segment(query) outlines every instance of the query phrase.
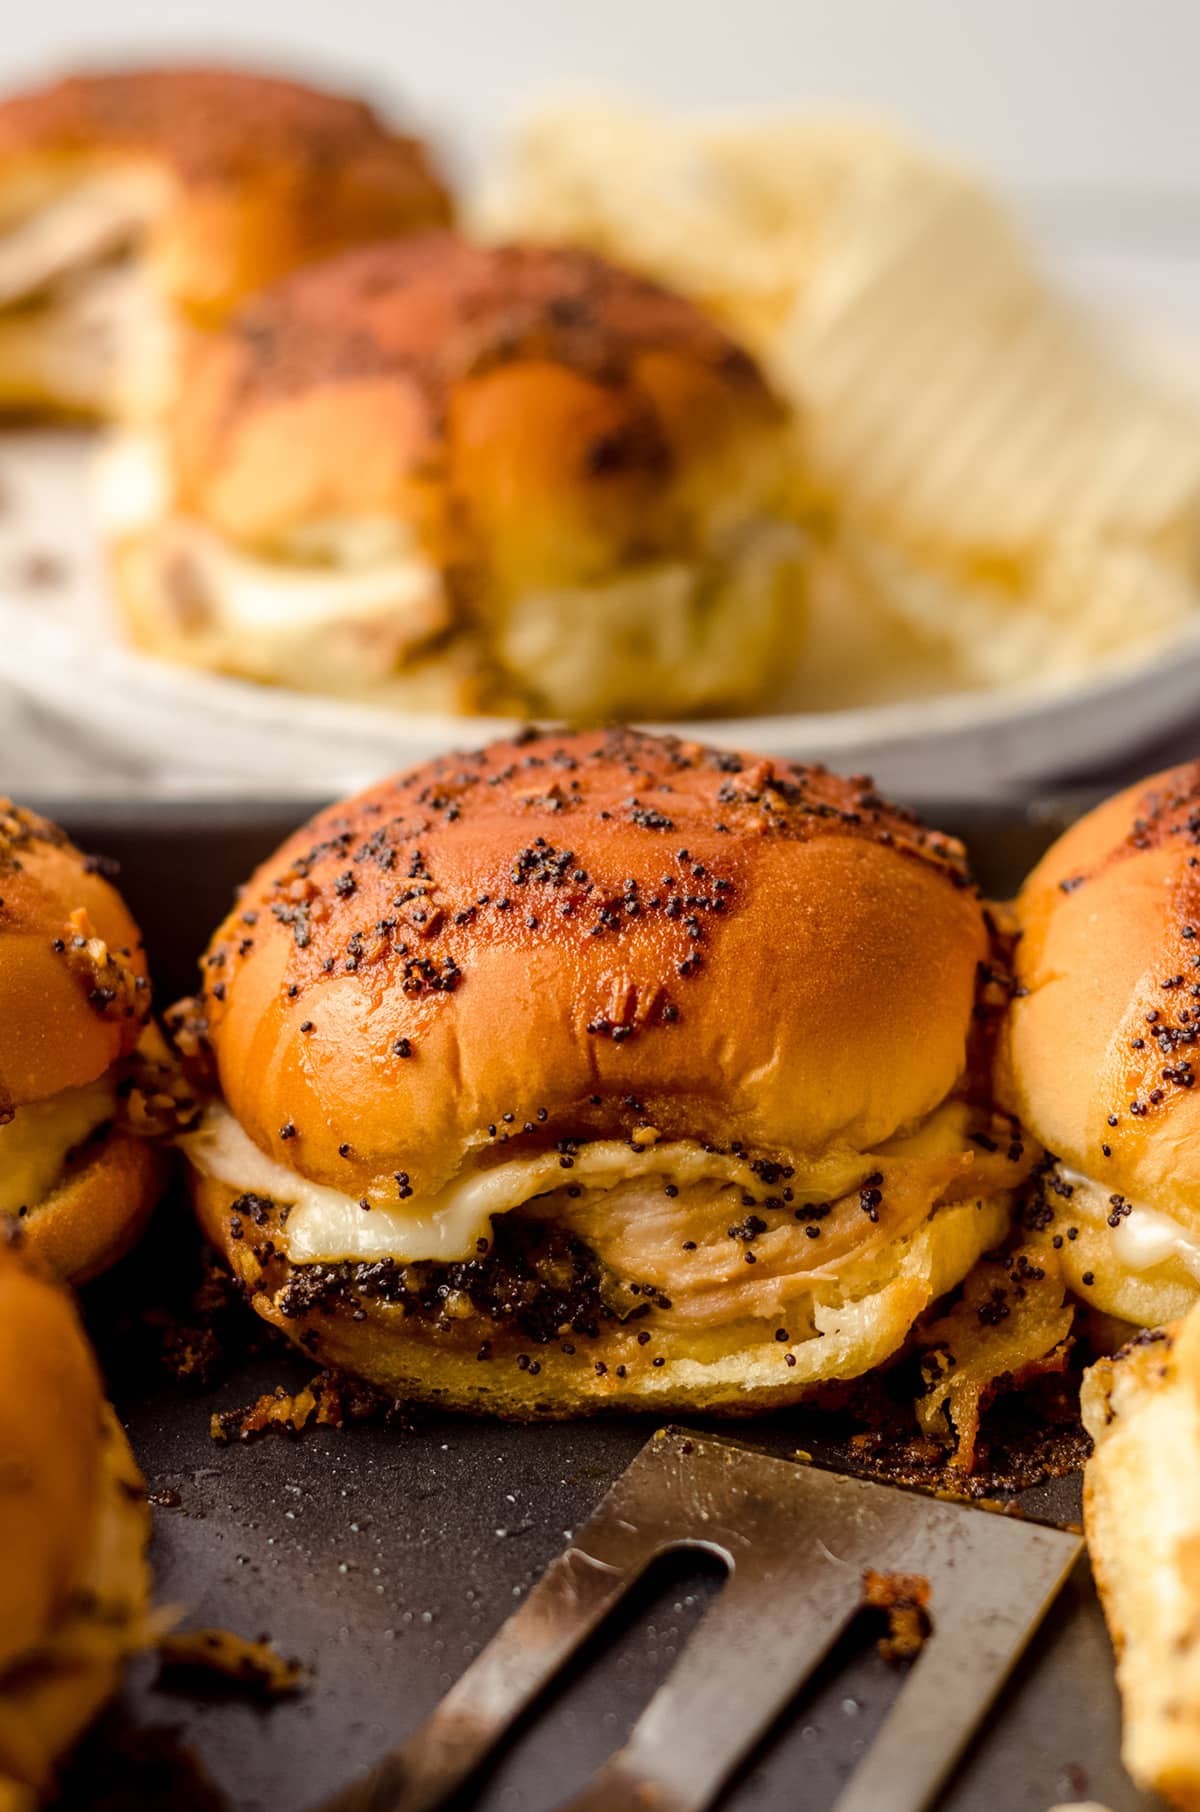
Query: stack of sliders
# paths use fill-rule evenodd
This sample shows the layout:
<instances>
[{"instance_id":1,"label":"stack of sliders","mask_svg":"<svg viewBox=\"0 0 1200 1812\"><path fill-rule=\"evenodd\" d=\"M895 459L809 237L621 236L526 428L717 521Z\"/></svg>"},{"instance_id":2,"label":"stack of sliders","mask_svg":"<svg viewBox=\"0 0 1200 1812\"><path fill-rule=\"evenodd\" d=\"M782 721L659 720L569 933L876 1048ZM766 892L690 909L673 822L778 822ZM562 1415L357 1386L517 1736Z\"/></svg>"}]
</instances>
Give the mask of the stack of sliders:
<instances>
[{"instance_id":1,"label":"stack of sliders","mask_svg":"<svg viewBox=\"0 0 1200 1812\"><path fill-rule=\"evenodd\" d=\"M316 1356L406 1397L529 1419L628 1405L758 1411L867 1372L900 1351L918 1317L1003 1238L1034 1153L989 1108L973 1045L990 932L960 846L855 782L813 768L617 730L530 736L435 761L320 815L253 874L202 961L203 993L173 1012L177 1040L209 1096L200 1125L183 1139L199 1218L260 1313Z\"/></svg>"},{"instance_id":2,"label":"stack of sliders","mask_svg":"<svg viewBox=\"0 0 1200 1812\"><path fill-rule=\"evenodd\" d=\"M239 302L290 269L348 244L445 225L453 209L445 186L422 144L395 132L363 103L270 77L224 69L192 67L78 75L10 98L0 105L0 409L99 418L157 413L171 401L181 348L195 330L219 325Z\"/></svg>"},{"instance_id":3,"label":"stack of sliders","mask_svg":"<svg viewBox=\"0 0 1200 1812\"><path fill-rule=\"evenodd\" d=\"M623 1407L764 1411L861 1376L952 1325L937 1307L962 1285L967 1318L1001 1261L977 1264L1018 1234L1023 1278L1060 1268L1082 1300L1145 1331L1086 1378L1088 1543L1118 1651L1130 1772L1184 1809L1200 1797L1200 1586L1195 1567L1200 1439L1192 1053L1200 1028L1200 762L1166 773L1108 802L1062 837L1020 891L1011 1003L991 1049L998 943L958 845L887 802L864 780L629 730L522 736L428 764L319 815L253 874L202 960L203 992L171 1015L199 1108L182 1144L199 1219L262 1315L318 1360L358 1374L392 1395L529 1420ZM0 1250L0 1672L0 1779L15 1806L51 1785L55 1763L111 1689L121 1657L145 1632L144 1502L68 1304L39 1272L91 1276L136 1238L162 1179L150 1134L171 1110L147 1035L149 992L138 933L111 884L46 821L9 806L0 820L0 1074L5 1222L24 1251Z\"/></svg>"},{"instance_id":4,"label":"stack of sliders","mask_svg":"<svg viewBox=\"0 0 1200 1812\"><path fill-rule=\"evenodd\" d=\"M1157 1328L1195 1300L1191 1049L1200 1029L1200 763L1160 777L1102 806L1047 854L1016 901L1016 969L994 1069L976 1045L982 983L997 959L959 848L857 783L805 768L627 731L527 738L431 763L320 816L254 874L203 960L204 992L175 1011L177 1038L209 1101L184 1143L198 1215L261 1314L317 1357L407 1397L527 1419L620 1406L751 1411L789 1403L878 1366L942 1327L924 1312L963 1281L968 1312L978 1296L976 1261L1005 1242L1018 1196L1026 1277L1063 1270L1083 1299L1152 1330L1088 1374L1083 1411L1097 1448L1085 1478L1089 1545L1119 1655L1130 1772L1184 1809L1200 1804L1200 1585L1195 1568L1200 1438L1196 1319ZM1011 1118L991 1112L989 1083Z\"/></svg>"},{"instance_id":5,"label":"stack of sliders","mask_svg":"<svg viewBox=\"0 0 1200 1812\"><path fill-rule=\"evenodd\" d=\"M295 275L260 297L195 350L169 422L119 439L101 466L96 503L119 601L134 641L155 654L253 679L419 708L529 713L580 719L673 715L760 703L793 667L802 620L807 544L785 506L788 417L749 357L690 303L586 253L515 247L484 249L444 233L359 249Z\"/></svg>"}]
</instances>

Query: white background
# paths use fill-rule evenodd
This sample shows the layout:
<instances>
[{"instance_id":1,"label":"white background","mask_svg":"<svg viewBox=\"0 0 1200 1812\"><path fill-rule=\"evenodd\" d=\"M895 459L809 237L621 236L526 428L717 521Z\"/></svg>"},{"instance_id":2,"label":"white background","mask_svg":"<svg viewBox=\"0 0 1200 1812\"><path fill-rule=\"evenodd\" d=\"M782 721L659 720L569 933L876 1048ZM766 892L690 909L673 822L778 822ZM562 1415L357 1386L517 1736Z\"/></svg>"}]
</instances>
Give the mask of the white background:
<instances>
[{"instance_id":1,"label":"white background","mask_svg":"<svg viewBox=\"0 0 1200 1812\"><path fill-rule=\"evenodd\" d=\"M674 103L719 107L855 99L892 110L976 158L1006 182L1032 191L1196 200L1200 179L1197 87L1200 80L1200 8L1191 0L592 0L320 0L38 0L5 0L0 55L6 80L92 54L241 48L336 67L358 81L400 91L432 121L446 121L483 140L511 110L550 86L566 83L647 94Z\"/></svg>"},{"instance_id":2,"label":"white background","mask_svg":"<svg viewBox=\"0 0 1200 1812\"><path fill-rule=\"evenodd\" d=\"M229 0L2 0L0 82L13 83L86 60L230 53L326 76L397 102L462 166L479 165L511 118L547 92L584 91L645 97L679 107L722 109L848 102L894 115L990 173L1018 199L1056 265L1085 288L1160 323L1189 330L1200 314L1200 5L1194 0L591 0Z\"/></svg>"}]
</instances>

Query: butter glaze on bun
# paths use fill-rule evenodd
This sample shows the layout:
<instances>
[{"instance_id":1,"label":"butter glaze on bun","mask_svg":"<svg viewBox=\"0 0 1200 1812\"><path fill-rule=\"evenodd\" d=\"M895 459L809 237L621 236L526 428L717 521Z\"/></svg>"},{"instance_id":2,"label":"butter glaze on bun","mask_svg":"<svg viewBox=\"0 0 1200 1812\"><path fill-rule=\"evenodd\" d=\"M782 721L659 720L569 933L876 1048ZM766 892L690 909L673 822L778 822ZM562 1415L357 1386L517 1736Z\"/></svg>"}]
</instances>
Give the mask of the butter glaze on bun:
<instances>
[{"instance_id":1,"label":"butter glaze on bun","mask_svg":"<svg viewBox=\"0 0 1200 1812\"><path fill-rule=\"evenodd\" d=\"M205 1007L226 1103L263 1149L329 1186L394 1195L393 1171L404 1168L418 1192L436 1192L488 1143L488 1124L522 1124L539 1109L593 1138L627 1138L646 1115L664 1138L705 1136L761 1150L820 1151L835 1143L865 1150L931 1113L959 1080L985 929L960 848L839 776L623 731L537 738L443 758L329 810L299 832L251 879L205 958Z\"/></svg>"},{"instance_id":2,"label":"butter glaze on bun","mask_svg":"<svg viewBox=\"0 0 1200 1812\"><path fill-rule=\"evenodd\" d=\"M183 67L75 75L0 103L0 403L87 413L142 413L143 391L162 403L171 314L192 325L215 326L248 296L298 265L351 244L447 224L453 208L445 188L420 142L392 131L366 104L269 76L225 68Z\"/></svg>"},{"instance_id":3,"label":"butter glaze on bun","mask_svg":"<svg viewBox=\"0 0 1200 1812\"><path fill-rule=\"evenodd\" d=\"M32 1803L53 1787L56 1764L115 1689L124 1657L141 1639L150 1592L146 1555L150 1527L144 1487L120 1426L104 1399L95 1363L67 1294L26 1269L9 1250L0 1245L0 1634L0 1797L26 1790Z\"/></svg>"},{"instance_id":4,"label":"butter glaze on bun","mask_svg":"<svg viewBox=\"0 0 1200 1812\"><path fill-rule=\"evenodd\" d=\"M1200 1019L1200 762L1191 762L1157 775L1111 798L1066 831L1029 876L1018 899L1017 992L1000 1045L999 1087L1005 1104L1057 1160L1035 1214L1060 1239L1065 1272L1082 1297L1108 1312L1149 1327L1178 1317L1200 1293L1200 1092L1195 1088Z\"/></svg>"},{"instance_id":5,"label":"butter glaze on bun","mask_svg":"<svg viewBox=\"0 0 1200 1812\"><path fill-rule=\"evenodd\" d=\"M58 1275L78 1282L106 1266L134 1241L153 1206L163 1178L163 1157L122 1124L121 1086L127 1061L146 1037L151 994L141 937L123 901L96 861L86 857L48 820L0 800L0 1219L15 1218L24 1244Z\"/></svg>"},{"instance_id":6,"label":"butter glaze on bun","mask_svg":"<svg viewBox=\"0 0 1200 1812\"><path fill-rule=\"evenodd\" d=\"M867 782L626 730L531 737L441 759L320 815L251 878L203 961L204 995L176 1014L183 1048L208 1055L219 1099L186 1141L202 1220L265 1313L316 1352L403 1392L516 1414L565 1413L623 1400L749 1408L794 1398L821 1378L855 1375L898 1349L917 1314L1005 1230L1009 1190L1029 1166L1023 1147L988 1135L961 1096L987 928L959 846L882 801Z\"/></svg>"},{"instance_id":7,"label":"butter glaze on bun","mask_svg":"<svg viewBox=\"0 0 1200 1812\"><path fill-rule=\"evenodd\" d=\"M749 357L688 302L583 252L473 245L446 233L350 251L276 285L195 353L166 442L116 448L100 490L118 585L135 637L161 653L292 685L447 703L478 709L539 711L577 718L674 714L760 700L785 679L802 617L806 544L784 509L786 415Z\"/></svg>"}]
</instances>

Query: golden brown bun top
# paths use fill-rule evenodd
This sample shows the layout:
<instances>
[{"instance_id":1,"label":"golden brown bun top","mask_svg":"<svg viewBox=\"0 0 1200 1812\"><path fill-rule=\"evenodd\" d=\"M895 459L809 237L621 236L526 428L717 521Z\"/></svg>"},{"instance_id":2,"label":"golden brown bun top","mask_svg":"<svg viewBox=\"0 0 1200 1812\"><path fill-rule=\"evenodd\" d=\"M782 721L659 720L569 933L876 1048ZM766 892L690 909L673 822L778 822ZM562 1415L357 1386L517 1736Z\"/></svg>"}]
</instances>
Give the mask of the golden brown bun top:
<instances>
[{"instance_id":1,"label":"golden brown bun top","mask_svg":"<svg viewBox=\"0 0 1200 1812\"><path fill-rule=\"evenodd\" d=\"M53 1624L86 1557L89 1527L96 1505L100 1466L102 1393L95 1363L67 1293L27 1271L8 1248L0 1246L0 1675L15 1657L37 1644Z\"/></svg>"},{"instance_id":2,"label":"golden brown bun top","mask_svg":"<svg viewBox=\"0 0 1200 1812\"><path fill-rule=\"evenodd\" d=\"M1028 878L1017 903L1022 932L1015 975L1021 992L1013 1005L1001 1044L1000 1085L1008 1103L1043 1144L1069 1165L1135 1202L1200 1220L1200 1090L1194 1086L1200 1017L1200 762L1191 762L1127 789L1084 817L1057 841Z\"/></svg>"},{"instance_id":3,"label":"golden brown bun top","mask_svg":"<svg viewBox=\"0 0 1200 1812\"><path fill-rule=\"evenodd\" d=\"M7 1117L11 1109L96 1080L135 1045L150 1007L150 992L140 934L120 896L95 863L75 848L57 826L0 798L0 1116Z\"/></svg>"},{"instance_id":4,"label":"golden brown bun top","mask_svg":"<svg viewBox=\"0 0 1200 1812\"><path fill-rule=\"evenodd\" d=\"M202 316L221 317L245 297L305 260L356 242L446 224L452 217L451 199L420 141L392 132L364 103L274 77L226 68L183 67L75 75L0 103L0 198L6 185L122 160L161 165L174 186L174 201L156 230L152 253L169 294Z\"/></svg>"},{"instance_id":5,"label":"golden brown bun top","mask_svg":"<svg viewBox=\"0 0 1200 1812\"><path fill-rule=\"evenodd\" d=\"M533 736L434 761L319 815L255 873L206 955L199 1032L209 1029L226 1101L259 1146L307 1176L349 1191L438 1188L476 1150L554 1145L565 1138L627 1137L640 1127L770 1154L866 1149L938 1106L961 1075L986 927L958 845L881 800L867 781L626 730Z\"/></svg>"},{"instance_id":6,"label":"golden brown bun top","mask_svg":"<svg viewBox=\"0 0 1200 1812\"><path fill-rule=\"evenodd\" d=\"M176 423L176 464L183 500L233 539L268 543L316 521L364 516L401 517L445 562L479 559L533 582L592 575L615 563L683 548L741 493L764 494L776 485L782 412L750 358L687 301L584 252L515 246L484 248L444 233L360 249L294 275L245 309L218 340L199 349Z\"/></svg>"}]
</instances>

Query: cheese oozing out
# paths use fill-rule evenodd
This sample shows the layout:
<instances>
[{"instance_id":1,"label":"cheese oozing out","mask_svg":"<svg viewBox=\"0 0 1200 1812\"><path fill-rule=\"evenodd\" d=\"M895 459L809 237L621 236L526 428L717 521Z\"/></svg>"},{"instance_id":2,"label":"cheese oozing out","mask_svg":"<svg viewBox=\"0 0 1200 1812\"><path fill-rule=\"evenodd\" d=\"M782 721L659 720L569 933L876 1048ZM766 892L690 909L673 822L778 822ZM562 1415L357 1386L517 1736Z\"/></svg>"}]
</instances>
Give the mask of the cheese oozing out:
<instances>
[{"instance_id":1,"label":"cheese oozing out","mask_svg":"<svg viewBox=\"0 0 1200 1812\"><path fill-rule=\"evenodd\" d=\"M91 415L153 416L165 406L173 387L179 350L179 330L172 310L142 257L133 255L162 206L165 192L163 173L141 165L106 166L51 187L35 184L18 213L0 232L0 392L7 406L45 407Z\"/></svg>"},{"instance_id":2,"label":"cheese oozing out","mask_svg":"<svg viewBox=\"0 0 1200 1812\"><path fill-rule=\"evenodd\" d=\"M809 543L799 527L759 510L743 516L696 557L651 559L602 581L525 591L509 603L496 630L496 652L506 671L525 678L542 708L569 715L674 715L717 702L757 701L787 667L800 641L805 621Z\"/></svg>"},{"instance_id":3,"label":"cheese oozing out","mask_svg":"<svg viewBox=\"0 0 1200 1812\"><path fill-rule=\"evenodd\" d=\"M114 543L152 531L163 533L165 558L187 560L208 621L225 630L292 642L307 632L349 620L412 615L414 639L425 639L449 620L441 573L419 553L412 530L402 522L372 518L349 522L320 522L307 525L288 550L295 557L286 559L240 549L198 520L174 514L172 481L161 438L149 430L129 430L111 436L96 462L93 478L93 506L103 533Z\"/></svg>"},{"instance_id":4,"label":"cheese oozing out","mask_svg":"<svg viewBox=\"0 0 1200 1812\"><path fill-rule=\"evenodd\" d=\"M161 173L148 166L107 165L73 178L46 194L30 193L18 217L8 221L0 234L0 308L22 306L128 250L144 233L163 206L167 190Z\"/></svg>"},{"instance_id":5,"label":"cheese oozing out","mask_svg":"<svg viewBox=\"0 0 1200 1812\"><path fill-rule=\"evenodd\" d=\"M196 1129L178 1141L197 1172L241 1193L253 1193L290 1207L286 1225L276 1237L294 1263L362 1262L390 1258L405 1262L451 1262L475 1256L479 1240L489 1241L492 1219L559 1188L567 1181L586 1191L606 1191L637 1177L657 1178L683 1189L712 1179L759 1191L762 1186L750 1162L690 1140L662 1141L637 1150L621 1140L597 1140L578 1147L568 1174L557 1150L539 1151L490 1165L470 1165L437 1194L384 1203L372 1198L366 1210L357 1198L309 1180L262 1152L223 1103L210 1105ZM834 1151L794 1168L792 1187L798 1199L834 1200L860 1185L881 1159L930 1156L964 1150L967 1110L958 1102L944 1104L915 1131L868 1152Z\"/></svg>"},{"instance_id":6,"label":"cheese oozing out","mask_svg":"<svg viewBox=\"0 0 1200 1812\"><path fill-rule=\"evenodd\" d=\"M1111 1229L1112 1249L1121 1265L1136 1273L1146 1272L1172 1260L1177 1260L1193 1278L1200 1282L1200 1235L1161 1211L1139 1203L1125 1203L1126 1211ZM1111 1191L1084 1174L1060 1165L1056 1172L1073 1190L1072 1200L1109 1219L1111 1212Z\"/></svg>"},{"instance_id":7,"label":"cheese oozing out","mask_svg":"<svg viewBox=\"0 0 1200 1812\"><path fill-rule=\"evenodd\" d=\"M116 1104L116 1081L110 1073L90 1084L68 1089L45 1100L18 1108L12 1120L0 1127L0 1213L33 1215L60 1180L70 1152L114 1115Z\"/></svg>"}]
</instances>

